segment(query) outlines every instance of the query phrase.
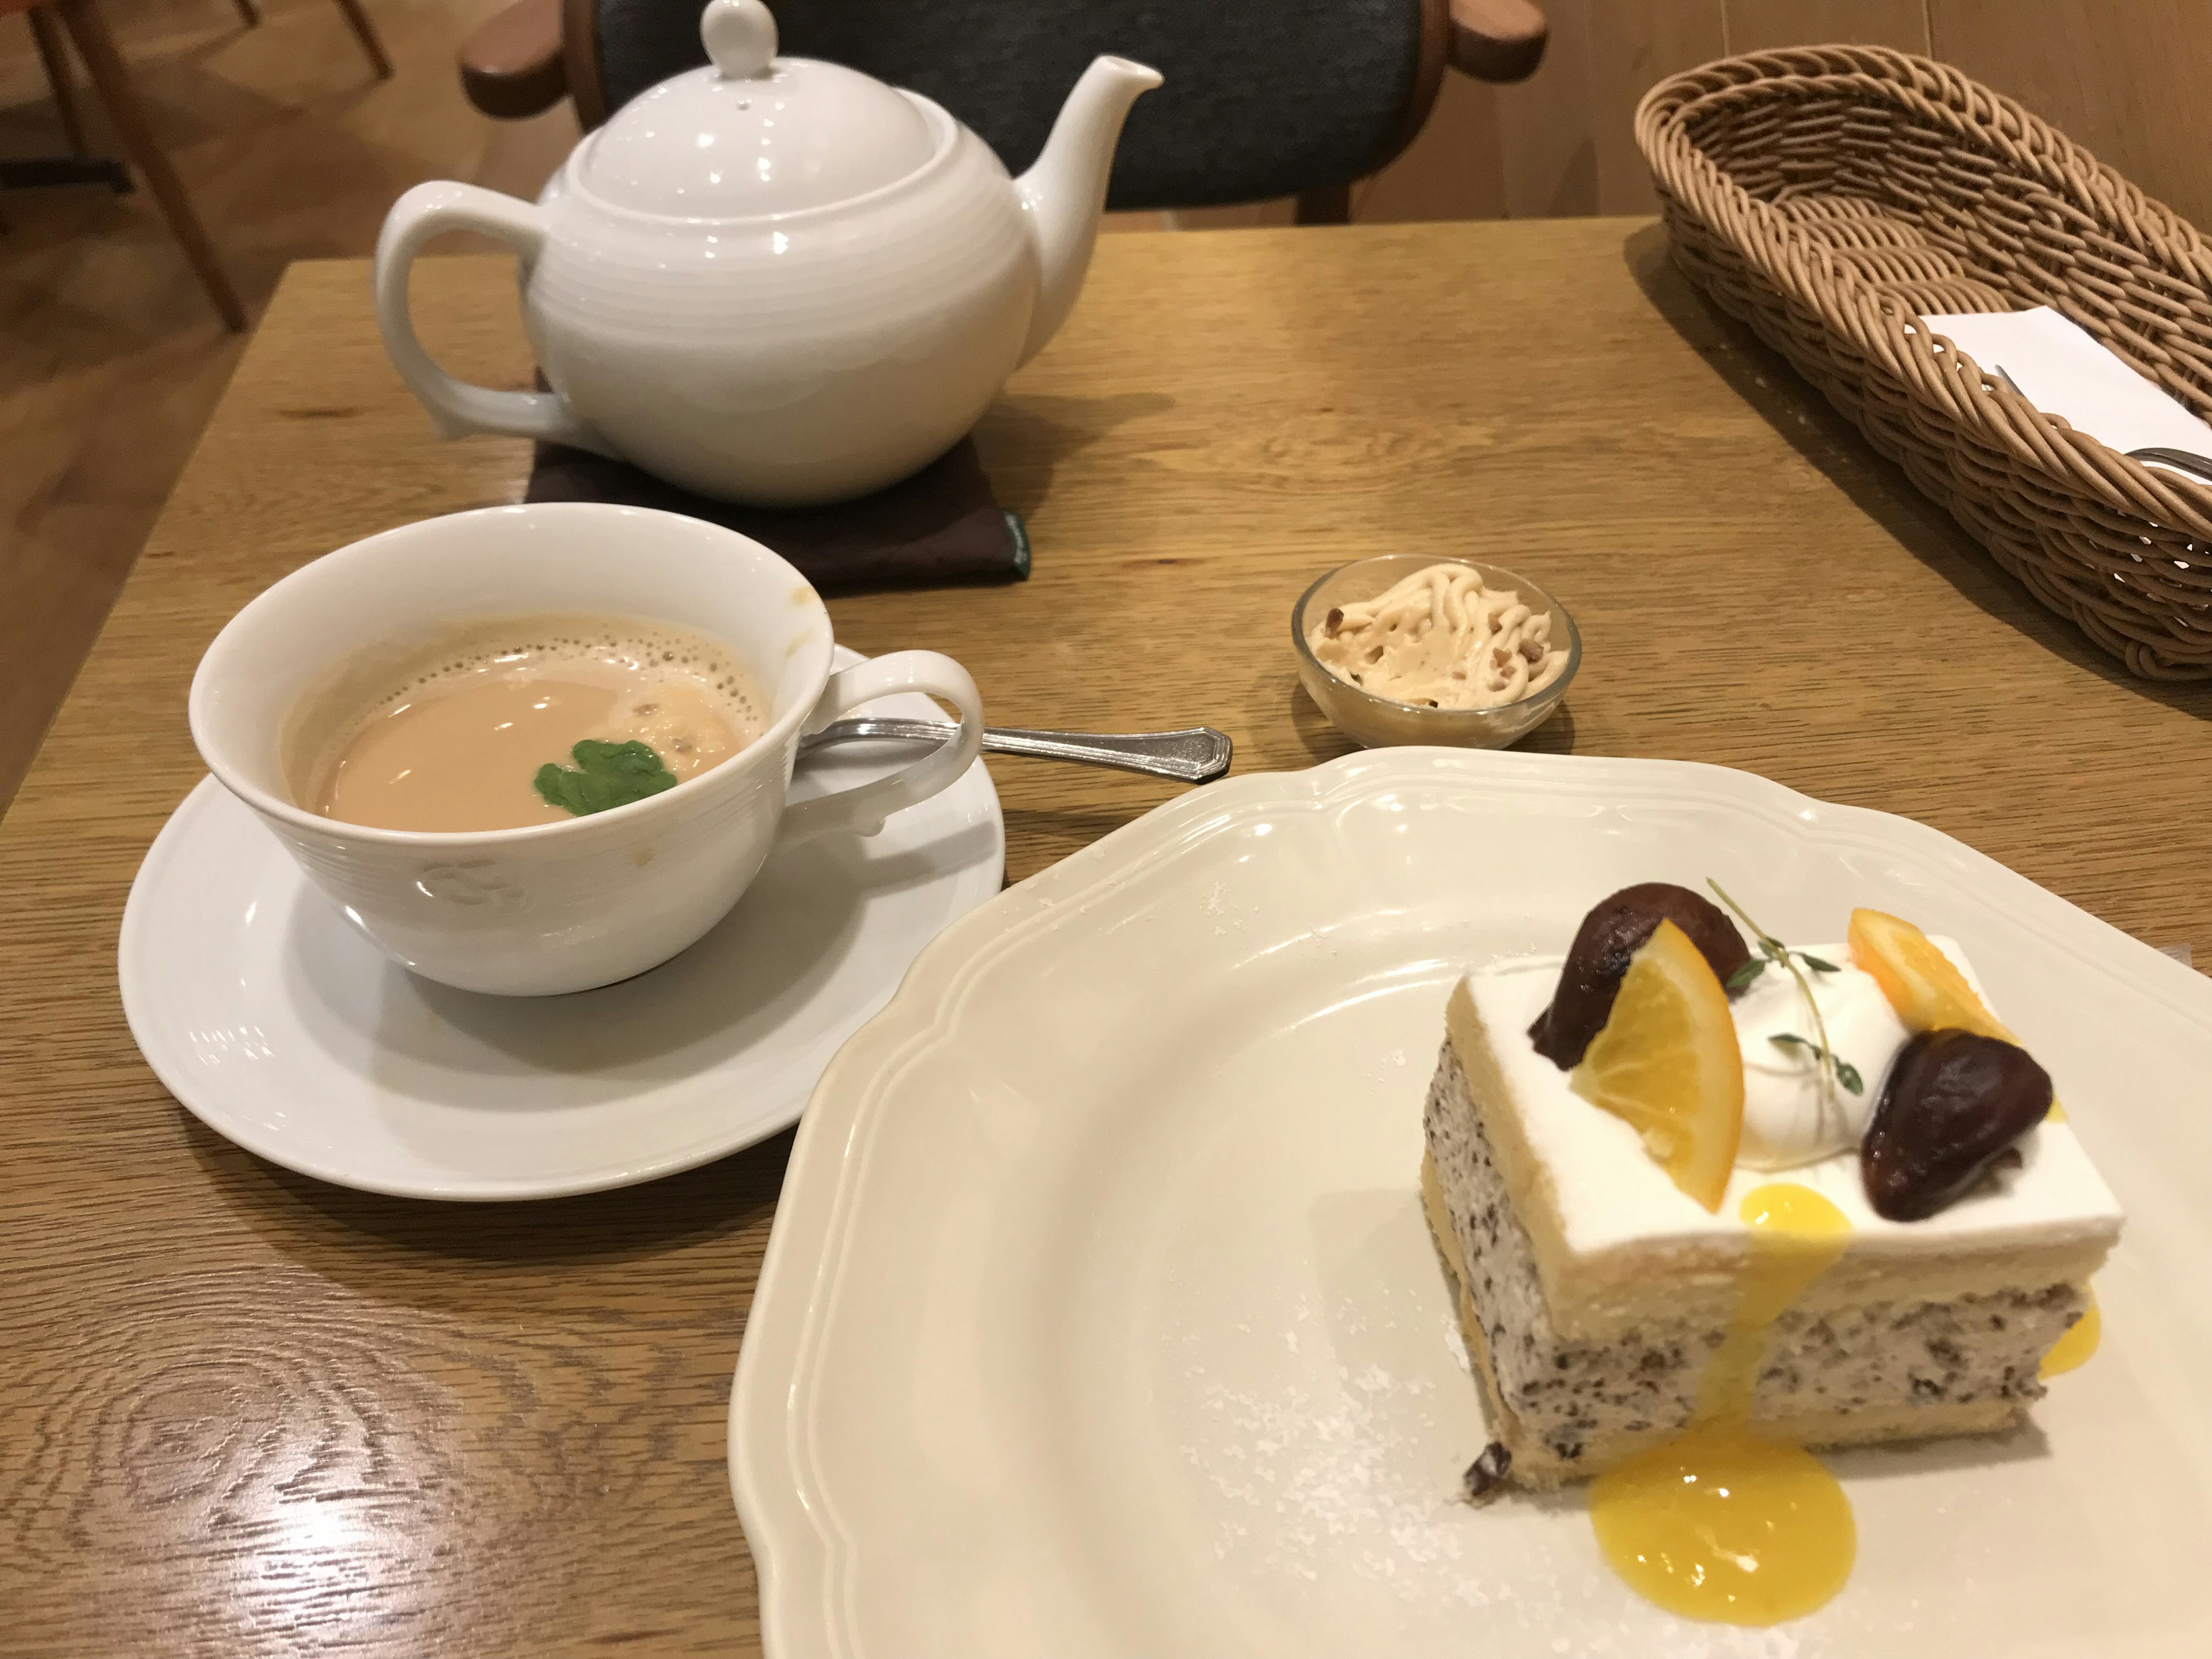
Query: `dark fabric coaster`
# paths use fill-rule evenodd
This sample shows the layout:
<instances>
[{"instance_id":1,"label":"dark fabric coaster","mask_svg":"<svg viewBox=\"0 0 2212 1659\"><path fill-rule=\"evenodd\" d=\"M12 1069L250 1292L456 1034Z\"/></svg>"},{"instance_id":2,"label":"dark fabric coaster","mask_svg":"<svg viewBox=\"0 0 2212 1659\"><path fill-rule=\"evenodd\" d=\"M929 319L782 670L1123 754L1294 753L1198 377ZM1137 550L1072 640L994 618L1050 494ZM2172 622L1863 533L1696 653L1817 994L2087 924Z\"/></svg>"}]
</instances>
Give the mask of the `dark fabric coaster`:
<instances>
[{"instance_id":1,"label":"dark fabric coaster","mask_svg":"<svg viewBox=\"0 0 2212 1659\"><path fill-rule=\"evenodd\" d=\"M778 510L733 505L696 495L623 463L560 445L539 443L525 499L528 502L592 501L661 509L700 518L755 538L789 561L821 592L941 586L973 581L1025 580L1030 571L1030 544L1021 519L1000 507L970 439L964 440L921 472L872 496L819 507Z\"/></svg>"}]
</instances>

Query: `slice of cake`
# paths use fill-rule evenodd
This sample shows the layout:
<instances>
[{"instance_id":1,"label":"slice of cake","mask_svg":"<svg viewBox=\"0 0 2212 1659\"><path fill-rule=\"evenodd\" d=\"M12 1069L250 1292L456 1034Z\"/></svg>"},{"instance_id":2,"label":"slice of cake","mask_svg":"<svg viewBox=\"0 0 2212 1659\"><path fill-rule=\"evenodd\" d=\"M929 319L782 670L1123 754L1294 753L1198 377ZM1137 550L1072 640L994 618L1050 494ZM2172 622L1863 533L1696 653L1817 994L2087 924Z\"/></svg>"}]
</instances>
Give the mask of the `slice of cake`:
<instances>
[{"instance_id":1,"label":"slice of cake","mask_svg":"<svg viewBox=\"0 0 2212 1659\"><path fill-rule=\"evenodd\" d=\"M1777 1183L1811 1189L1849 1224L1840 1251L1754 1334L1747 1428L1760 1436L1814 1448L2003 1429L2042 1394L2039 1362L2088 1306L2085 1285L2118 1237L2121 1211L2051 1100L2048 1079L1988 1011L1962 952L1892 919L1861 911L1846 945L1792 948L1753 930L1754 951L1718 909L1686 889L1628 889L1591 913L1568 957L1510 961L1471 973L1454 991L1425 1117L1424 1201L1487 1402L1494 1443L1468 1475L1474 1496L1506 1481L1545 1487L1590 1476L1708 1419L1714 1409L1713 1359L1743 1320L1744 1286L1759 1245L1741 1200ZM1664 1047L1668 988L1655 989L1662 957L1689 986L1679 1018L1712 1025L1723 998L1741 1077L1692 1075L1711 1060Z\"/></svg>"}]
</instances>

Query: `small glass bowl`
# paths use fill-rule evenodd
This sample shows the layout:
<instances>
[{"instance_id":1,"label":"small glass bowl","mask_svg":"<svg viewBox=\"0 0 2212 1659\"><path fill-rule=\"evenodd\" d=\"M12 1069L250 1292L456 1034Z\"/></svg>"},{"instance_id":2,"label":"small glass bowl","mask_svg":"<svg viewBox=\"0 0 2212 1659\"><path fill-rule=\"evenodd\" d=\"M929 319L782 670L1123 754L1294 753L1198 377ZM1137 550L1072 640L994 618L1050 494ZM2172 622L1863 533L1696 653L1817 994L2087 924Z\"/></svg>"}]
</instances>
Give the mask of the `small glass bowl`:
<instances>
[{"instance_id":1,"label":"small glass bowl","mask_svg":"<svg viewBox=\"0 0 2212 1659\"><path fill-rule=\"evenodd\" d=\"M1544 722L1557 710L1583 659L1580 634L1569 611L1537 584L1510 570L1471 560L1403 552L1371 557L1342 566L1313 582L1293 607L1292 632L1300 680L1310 696L1335 726L1364 747L1435 744L1492 749L1507 747ZM1547 611L1552 618L1550 643L1565 647L1568 661L1559 678L1540 690L1512 703L1489 708L1446 709L1404 702L1375 695L1336 677L1316 659L1308 642L1310 626L1333 608L1374 599L1404 577L1441 562L1459 565L1478 573L1486 588L1515 591L1532 611Z\"/></svg>"}]
</instances>

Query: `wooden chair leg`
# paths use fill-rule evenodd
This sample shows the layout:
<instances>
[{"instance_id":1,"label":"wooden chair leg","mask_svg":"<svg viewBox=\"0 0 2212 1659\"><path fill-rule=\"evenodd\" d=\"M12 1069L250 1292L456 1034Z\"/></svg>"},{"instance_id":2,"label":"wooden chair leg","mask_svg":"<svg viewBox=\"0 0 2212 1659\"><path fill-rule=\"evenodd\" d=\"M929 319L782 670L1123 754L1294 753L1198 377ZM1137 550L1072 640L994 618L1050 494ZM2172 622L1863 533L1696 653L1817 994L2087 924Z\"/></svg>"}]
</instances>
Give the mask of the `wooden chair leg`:
<instances>
[{"instance_id":1,"label":"wooden chair leg","mask_svg":"<svg viewBox=\"0 0 2212 1659\"><path fill-rule=\"evenodd\" d=\"M246 27L254 27L258 26L262 19L254 0L234 0Z\"/></svg>"},{"instance_id":2,"label":"wooden chair leg","mask_svg":"<svg viewBox=\"0 0 2212 1659\"><path fill-rule=\"evenodd\" d=\"M364 9L361 0L337 0L379 80L389 80L393 73L393 69L373 22Z\"/></svg>"},{"instance_id":3,"label":"wooden chair leg","mask_svg":"<svg viewBox=\"0 0 2212 1659\"><path fill-rule=\"evenodd\" d=\"M129 72L93 0L49 0L39 9L58 10L128 154L143 178L219 313L234 332L246 328L246 313L175 171L156 143Z\"/></svg>"},{"instance_id":4,"label":"wooden chair leg","mask_svg":"<svg viewBox=\"0 0 2212 1659\"><path fill-rule=\"evenodd\" d=\"M53 15L41 5L30 10L27 19L50 85L58 116L74 155L82 156L88 153L80 112L76 104L70 70L61 31Z\"/></svg>"}]
</instances>

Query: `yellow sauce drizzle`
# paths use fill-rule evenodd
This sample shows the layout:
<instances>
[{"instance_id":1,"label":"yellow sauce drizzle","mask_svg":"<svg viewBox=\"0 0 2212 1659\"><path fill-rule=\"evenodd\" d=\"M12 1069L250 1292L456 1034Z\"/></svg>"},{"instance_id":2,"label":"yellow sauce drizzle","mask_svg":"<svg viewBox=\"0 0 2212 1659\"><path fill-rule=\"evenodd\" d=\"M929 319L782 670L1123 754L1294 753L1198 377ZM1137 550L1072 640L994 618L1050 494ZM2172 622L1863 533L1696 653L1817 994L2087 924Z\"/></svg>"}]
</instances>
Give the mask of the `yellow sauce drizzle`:
<instances>
[{"instance_id":1,"label":"yellow sauce drizzle","mask_svg":"<svg viewBox=\"0 0 2212 1659\"><path fill-rule=\"evenodd\" d=\"M2093 1297L2083 1316L2063 1334L2045 1356L2039 1368L2039 1376L2043 1381L2077 1368L2089 1359L2098 1348L2101 1328L2100 1310Z\"/></svg>"},{"instance_id":2,"label":"yellow sauce drizzle","mask_svg":"<svg viewBox=\"0 0 2212 1659\"><path fill-rule=\"evenodd\" d=\"M1684 1433L1604 1471L1591 1486L1590 1514L1600 1547L1615 1571L1639 1594L1673 1613L1711 1621L1763 1626L1810 1613L1832 1598L1848 1577L1856 1553L1856 1525L1844 1490L1817 1459L1796 1445L1758 1437L1748 1426L1770 1326L1848 1248L1851 1226L1836 1206L1801 1183L1774 1182L1745 1194L1738 1212L1749 1229L1749 1261L1729 1331L1702 1376L1692 1422Z\"/></svg>"}]
</instances>

